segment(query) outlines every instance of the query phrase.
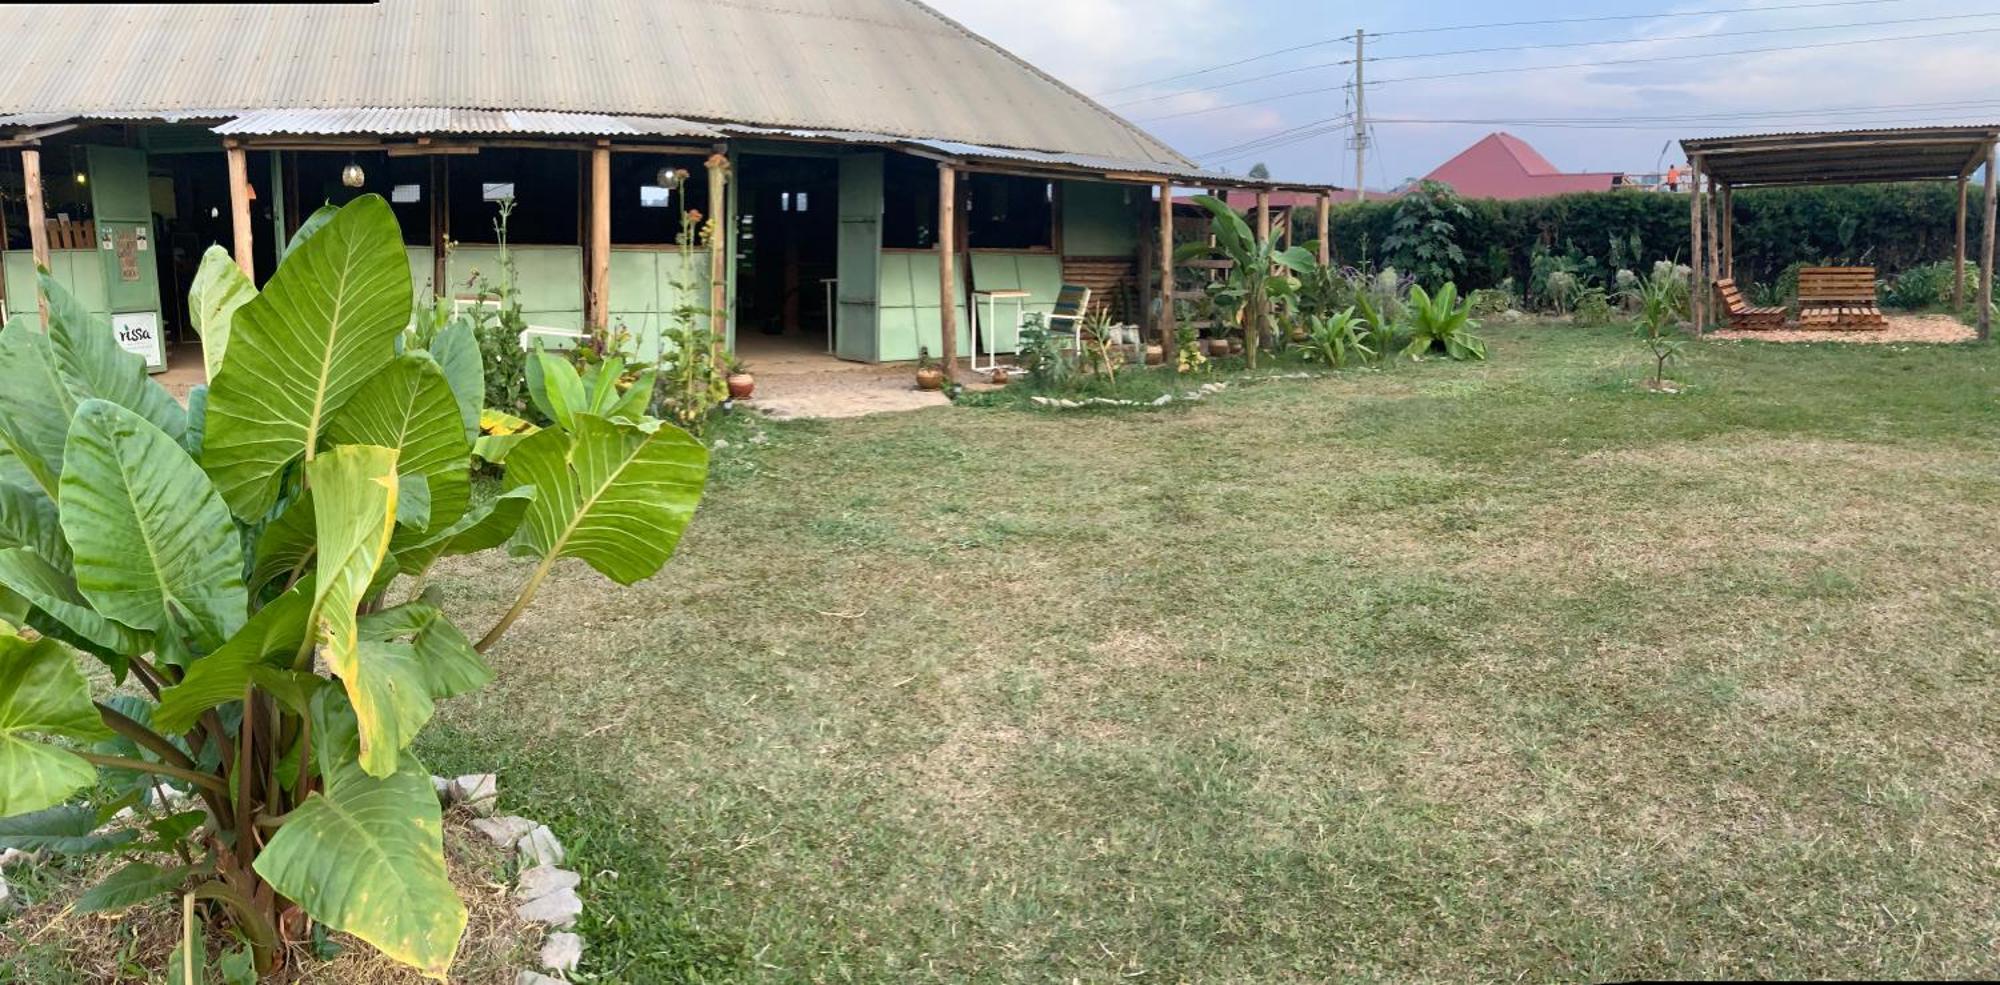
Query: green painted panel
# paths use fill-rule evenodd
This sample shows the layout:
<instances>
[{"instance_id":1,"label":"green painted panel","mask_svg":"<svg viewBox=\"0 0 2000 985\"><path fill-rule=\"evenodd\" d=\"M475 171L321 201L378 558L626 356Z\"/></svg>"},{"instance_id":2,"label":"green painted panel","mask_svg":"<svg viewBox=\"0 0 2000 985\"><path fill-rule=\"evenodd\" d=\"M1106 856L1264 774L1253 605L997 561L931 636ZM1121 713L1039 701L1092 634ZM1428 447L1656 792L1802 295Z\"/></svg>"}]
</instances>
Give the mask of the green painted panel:
<instances>
[{"instance_id":1,"label":"green painted panel","mask_svg":"<svg viewBox=\"0 0 2000 985\"><path fill-rule=\"evenodd\" d=\"M613 249L609 265L609 298L611 306L619 310L657 312L660 295L656 251Z\"/></svg>"},{"instance_id":2,"label":"green painted panel","mask_svg":"<svg viewBox=\"0 0 2000 985\"><path fill-rule=\"evenodd\" d=\"M520 246L511 248L522 309L533 325L573 328L582 325L583 269L581 248L564 246ZM492 280L501 275L498 249L492 246L472 245L455 248L449 258L447 276L454 285L466 283L476 271Z\"/></svg>"},{"instance_id":3,"label":"green painted panel","mask_svg":"<svg viewBox=\"0 0 2000 985\"><path fill-rule=\"evenodd\" d=\"M980 290L1025 290L1030 292L1030 298L1019 299L1019 315L1040 312L1045 315L1052 310L1062 282L1061 259L1053 255L1006 253L982 253L975 251L971 257L975 287ZM1005 352L1017 349L1018 335L1016 300L999 298L991 304L993 326L992 343L985 341L989 336L982 330L981 352L990 344ZM979 319L987 319L988 303L976 298Z\"/></svg>"},{"instance_id":4,"label":"green painted panel","mask_svg":"<svg viewBox=\"0 0 2000 985\"><path fill-rule=\"evenodd\" d=\"M105 312L157 312L161 311L155 245L158 239L152 226L151 193L146 152L129 148L92 145L86 148L92 203L100 245L127 240L135 251L129 279L115 250L99 248L100 293Z\"/></svg>"},{"instance_id":5,"label":"green painted panel","mask_svg":"<svg viewBox=\"0 0 2000 985\"><path fill-rule=\"evenodd\" d=\"M439 293L431 283L434 275L434 259L432 249L427 246L410 246L405 248L412 279L414 295L419 301L436 297Z\"/></svg>"},{"instance_id":6,"label":"green painted panel","mask_svg":"<svg viewBox=\"0 0 2000 985\"><path fill-rule=\"evenodd\" d=\"M106 293L102 259L96 250L58 250L51 253L50 273L68 289L77 300L93 313L107 315L111 310Z\"/></svg>"},{"instance_id":7,"label":"green painted panel","mask_svg":"<svg viewBox=\"0 0 2000 985\"><path fill-rule=\"evenodd\" d=\"M90 146L86 148L90 179L90 191L95 218L103 219L108 217L123 221L149 217L151 204L145 152L120 147Z\"/></svg>"},{"instance_id":8,"label":"green painted panel","mask_svg":"<svg viewBox=\"0 0 2000 985\"><path fill-rule=\"evenodd\" d=\"M4 277L4 291L8 315L36 310L35 277L32 252L26 250L0 252L0 277Z\"/></svg>"},{"instance_id":9,"label":"green painted panel","mask_svg":"<svg viewBox=\"0 0 2000 985\"><path fill-rule=\"evenodd\" d=\"M885 266L892 258L882 253L880 227L886 189L882 154L854 154L841 157L839 165L839 225L836 262L838 282L836 286L837 307L835 339L837 353L843 358L871 361L881 358L881 306L888 302L882 292L896 281Z\"/></svg>"},{"instance_id":10,"label":"green painted panel","mask_svg":"<svg viewBox=\"0 0 2000 985\"><path fill-rule=\"evenodd\" d=\"M1126 256L1136 254L1139 248L1139 231L1144 211L1153 205L1148 189L1097 182L1066 181L1062 189L1063 252L1073 256Z\"/></svg>"},{"instance_id":11,"label":"green painted panel","mask_svg":"<svg viewBox=\"0 0 2000 985\"><path fill-rule=\"evenodd\" d=\"M938 302L939 284L936 255L932 253L886 253L881 255L882 285L878 361L916 360L920 347L927 347L935 357L940 351L941 328ZM962 354L969 352L971 327L963 301L954 304L957 314L957 349ZM955 297L963 299L964 265L955 266L956 284Z\"/></svg>"}]
</instances>

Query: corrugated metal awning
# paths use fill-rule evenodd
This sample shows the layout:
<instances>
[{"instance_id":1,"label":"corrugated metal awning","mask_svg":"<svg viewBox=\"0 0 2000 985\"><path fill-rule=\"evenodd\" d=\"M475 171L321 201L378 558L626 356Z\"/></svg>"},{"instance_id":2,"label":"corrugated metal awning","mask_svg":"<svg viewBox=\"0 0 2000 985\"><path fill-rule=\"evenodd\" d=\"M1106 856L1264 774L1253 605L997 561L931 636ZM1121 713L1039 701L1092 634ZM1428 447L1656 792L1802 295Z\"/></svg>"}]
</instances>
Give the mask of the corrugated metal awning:
<instances>
[{"instance_id":1,"label":"corrugated metal awning","mask_svg":"<svg viewBox=\"0 0 2000 985\"><path fill-rule=\"evenodd\" d=\"M507 135L619 137L650 136L719 138L723 132L709 125L672 117L639 117L592 113L510 110L477 110L442 108L266 109L244 113L213 129L223 136L440 135Z\"/></svg>"}]
</instances>

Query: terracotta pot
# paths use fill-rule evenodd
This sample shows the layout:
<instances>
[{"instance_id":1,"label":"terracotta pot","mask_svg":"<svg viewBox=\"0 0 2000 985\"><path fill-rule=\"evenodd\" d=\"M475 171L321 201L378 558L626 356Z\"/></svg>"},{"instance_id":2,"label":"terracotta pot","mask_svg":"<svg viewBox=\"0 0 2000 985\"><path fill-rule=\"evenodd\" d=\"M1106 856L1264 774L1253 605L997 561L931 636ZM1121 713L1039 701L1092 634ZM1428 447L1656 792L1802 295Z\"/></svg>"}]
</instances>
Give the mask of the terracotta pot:
<instances>
[{"instance_id":1,"label":"terracotta pot","mask_svg":"<svg viewBox=\"0 0 2000 985\"><path fill-rule=\"evenodd\" d=\"M1010 372L1006 367L997 367L991 371L989 378L990 382L996 385L1005 385L1009 382L1011 377Z\"/></svg>"},{"instance_id":2,"label":"terracotta pot","mask_svg":"<svg viewBox=\"0 0 2000 985\"><path fill-rule=\"evenodd\" d=\"M750 399L754 390L755 383L753 375L746 373L734 373L727 377L728 392L732 400L741 401Z\"/></svg>"},{"instance_id":3,"label":"terracotta pot","mask_svg":"<svg viewBox=\"0 0 2000 985\"><path fill-rule=\"evenodd\" d=\"M1147 365L1162 365L1166 361L1162 345L1153 344L1145 346L1145 361Z\"/></svg>"},{"instance_id":4,"label":"terracotta pot","mask_svg":"<svg viewBox=\"0 0 2000 985\"><path fill-rule=\"evenodd\" d=\"M1232 338L1228 340L1228 353L1232 355L1242 354L1244 350L1244 344L1242 340L1238 338Z\"/></svg>"},{"instance_id":5,"label":"terracotta pot","mask_svg":"<svg viewBox=\"0 0 2000 985\"><path fill-rule=\"evenodd\" d=\"M936 391L942 389L944 378L943 370L939 368L924 368L916 370L916 385L919 390Z\"/></svg>"}]
</instances>

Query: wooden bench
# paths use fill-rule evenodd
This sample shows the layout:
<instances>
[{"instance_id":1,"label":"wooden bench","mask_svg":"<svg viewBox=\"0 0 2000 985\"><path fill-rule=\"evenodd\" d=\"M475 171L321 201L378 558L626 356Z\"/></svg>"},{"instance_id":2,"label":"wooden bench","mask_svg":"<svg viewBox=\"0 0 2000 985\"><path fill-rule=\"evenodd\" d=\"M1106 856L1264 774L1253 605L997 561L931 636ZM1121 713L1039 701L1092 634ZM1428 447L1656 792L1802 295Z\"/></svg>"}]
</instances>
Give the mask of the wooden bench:
<instances>
[{"instance_id":1,"label":"wooden bench","mask_svg":"<svg viewBox=\"0 0 2000 985\"><path fill-rule=\"evenodd\" d=\"M1887 321L1877 306L1875 270L1871 267L1807 267L1799 271L1798 294L1801 311L1799 322L1801 328L1874 330L1886 327Z\"/></svg>"},{"instance_id":2,"label":"wooden bench","mask_svg":"<svg viewBox=\"0 0 2000 985\"><path fill-rule=\"evenodd\" d=\"M1715 286L1723 301L1731 326L1740 329L1769 329L1784 327L1787 311L1782 307L1755 307L1748 304L1734 280L1726 278L1715 281Z\"/></svg>"}]
</instances>

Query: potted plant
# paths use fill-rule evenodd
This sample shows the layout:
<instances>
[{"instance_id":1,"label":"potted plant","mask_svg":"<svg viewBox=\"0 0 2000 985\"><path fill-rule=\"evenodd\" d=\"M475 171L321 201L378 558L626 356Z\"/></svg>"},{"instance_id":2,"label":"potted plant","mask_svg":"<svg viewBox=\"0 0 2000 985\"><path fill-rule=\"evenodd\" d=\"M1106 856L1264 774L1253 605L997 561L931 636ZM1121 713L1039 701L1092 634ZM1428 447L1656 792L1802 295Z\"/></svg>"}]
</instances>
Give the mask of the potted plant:
<instances>
[{"instance_id":1,"label":"potted plant","mask_svg":"<svg viewBox=\"0 0 2000 985\"><path fill-rule=\"evenodd\" d=\"M750 400L754 391L755 380L747 364L730 356L728 363L728 373L726 381L730 398L736 401Z\"/></svg>"},{"instance_id":2,"label":"potted plant","mask_svg":"<svg viewBox=\"0 0 2000 985\"><path fill-rule=\"evenodd\" d=\"M944 375L942 368L936 365L930 355L927 347L920 347L918 363L916 371L916 383L918 390L935 391L943 389Z\"/></svg>"}]
</instances>

